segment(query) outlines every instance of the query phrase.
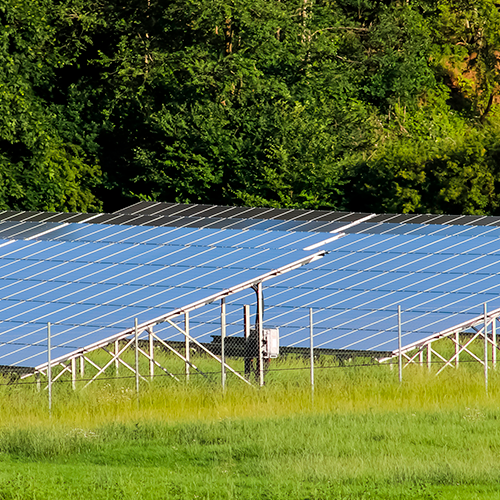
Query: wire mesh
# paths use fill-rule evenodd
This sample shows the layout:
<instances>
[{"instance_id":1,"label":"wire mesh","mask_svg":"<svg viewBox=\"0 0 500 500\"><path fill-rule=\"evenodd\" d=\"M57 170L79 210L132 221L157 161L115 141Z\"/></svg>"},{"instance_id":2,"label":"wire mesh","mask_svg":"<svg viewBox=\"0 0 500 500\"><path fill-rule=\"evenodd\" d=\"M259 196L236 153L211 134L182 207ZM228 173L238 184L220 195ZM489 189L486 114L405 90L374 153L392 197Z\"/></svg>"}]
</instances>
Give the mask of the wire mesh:
<instances>
[{"instance_id":1,"label":"wire mesh","mask_svg":"<svg viewBox=\"0 0 500 500\"><path fill-rule=\"evenodd\" d=\"M377 370L397 374L397 354L393 351L334 348L325 341L324 329L329 327L321 324L322 312L319 308L301 311L281 325L263 320L260 327L256 304L243 305L236 302L227 304L214 303L164 322L140 328L132 333L93 349L88 349L83 340L65 344L58 344L58 335L65 325L51 325L51 352L52 366L49 374L47 363L35 367L8 365L0 365L0 386L29 386L39 391L48 389L50 375L51 383L75 390L82 389L93 383L108 384L125 394L135 394L138 390L182 384L211 387L217 386L228 387L244 384L252 386L290 384L322 386L338 375L339 370L356 369L373 373ZM426 346L418 347L403 354L403 365L421 366L435 373L446 366L457 367L484 364L484 339L475 328L460 332ZM3 342L20 349L28 347L48 359L48 330L40 333L40 340L34 344L22 343L22 337ZM487 342L488 362L490 366L496 365L498 339L490 325ZM398 324L390 332L382 332L397 343ZM338 337L330 336L330 344L335 347ZM344 342L349 342L349 335L340 334ZM389 311L396 319L398 311Z\"/></svg>"}]
</instances>

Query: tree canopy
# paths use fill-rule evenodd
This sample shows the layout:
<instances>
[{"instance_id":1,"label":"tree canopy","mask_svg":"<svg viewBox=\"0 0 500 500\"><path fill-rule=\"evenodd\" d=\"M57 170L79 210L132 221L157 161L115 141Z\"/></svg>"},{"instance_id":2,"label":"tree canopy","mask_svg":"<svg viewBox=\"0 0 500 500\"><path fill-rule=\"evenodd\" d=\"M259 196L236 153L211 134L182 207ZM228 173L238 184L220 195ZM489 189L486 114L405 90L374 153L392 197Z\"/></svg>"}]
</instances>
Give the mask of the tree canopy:
<instances>
[{"instance_id":1,"label":"tree canopy","mask_svg":"<svg viewBox=\"0 0 500 500\"><path fill-rule=\"evenodd\" d=\"M0 6L0 209L82 211L113 210L141 199L165 201L384 212L500 214L499 168L500 136L498 97L500 82L500 12L493 0L419 0L415 1L339 0L107 0L4 0Z\"/></svg>"}]
</instances>

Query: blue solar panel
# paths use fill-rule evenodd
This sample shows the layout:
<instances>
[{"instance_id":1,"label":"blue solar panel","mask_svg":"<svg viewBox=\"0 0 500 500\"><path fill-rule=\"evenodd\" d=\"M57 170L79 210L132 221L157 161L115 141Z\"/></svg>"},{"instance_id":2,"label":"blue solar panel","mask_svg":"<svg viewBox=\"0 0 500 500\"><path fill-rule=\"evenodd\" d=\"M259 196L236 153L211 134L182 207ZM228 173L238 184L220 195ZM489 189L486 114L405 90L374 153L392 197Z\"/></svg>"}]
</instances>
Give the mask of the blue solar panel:
<instances>
[{"instance_id":1,"label":"blue solar panel","mask_svg":"<svg viewBox=\"0 0 500 500\"><path fill-rule=\"evenodd\" d=\"M302 250L303 241L309 244L323 239L322 235L302 234L295 239L285 232L266 233L257 231L226 231L205 229L110 226L94 226L78 224L70 224L35 241L18 241L4 248L0 258L0 288L4 293L1 301L0 342L11 342L13 338L28 344L40 344L45 336L45 323L50 321L59 332L55 334L59 344L83 347L121 329L129 328L136 316L142 322L155 318L185 304L200 300L215 292L233 286L310 254ZM1 363L23 366L43 363L44 350L39 346L27 345L14 347L11 343L1 349ZM241 240L241 246L236 246L236 239Z\"/></svg>"},{"instance_id":2,"label":"blue solar panel","mask_svg":"<svg viewBox=\"0 0 500 500\"><path fill-rule=\"evenodd\" d=\"M35 366L45 361L46 321L54 323L55 357L110 336L132 326L135 316L141 322L150 320L168 312L311 254L302 249L328 239L333 235L323 232L302 232L301 228L340 228L346 224L252 219L234 222L247 230L185 227L115 226L108 225L0 222L0 235L18 240L0 240L0 258L0 364ZM413 342L479 315L484 301L492 308L500 307L498 273L500 247L496 244L500 231L498 227L375 223L366 222L351 227L345 237L319 246L331 252L323 259L267 282L265 288L265 326L280 328L283 345L308 346L309 307L314 307L316 346L340 349L393 350L397 347L396 307L403 307L403 327L405 342ZM219 305L215 304L192 312L191 332L205 341L220 331ZM250 304L255 315L255 293L247 290L228 298L228 331L230 335L242 335L242 305ZM179 333L166 324L157 329L168 338L179 338ZM27 242L22 236L39 237Z\"/></svg>"}]
</instances>

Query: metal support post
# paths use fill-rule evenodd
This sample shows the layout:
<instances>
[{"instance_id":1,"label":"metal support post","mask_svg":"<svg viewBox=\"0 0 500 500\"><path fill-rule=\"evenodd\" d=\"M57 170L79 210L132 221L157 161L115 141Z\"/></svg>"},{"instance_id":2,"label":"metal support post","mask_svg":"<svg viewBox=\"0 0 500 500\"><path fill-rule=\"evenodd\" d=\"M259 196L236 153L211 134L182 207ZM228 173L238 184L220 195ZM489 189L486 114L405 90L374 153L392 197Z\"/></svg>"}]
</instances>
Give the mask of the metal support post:
<instances>
[{"instance_id":1,"label":"metal support post","mask_svg":"<svg viewBox=\"0 0 500 500\"><path fill-rule=\"evenodd\" d=\"M138 337L138 321L136 317L135 319L135 371L136 387L136 391L138 403L139 403L139 358Z\"/></svg>"},{"instance_id":2,"label":"metal support post","mask_svg":"<svg viewBox=\"0 0 500 500\"><path fill-rule=\"evenodd\" d=\"M427 367L429 371L431 370L432 362L432 352L431 343L430 341L427 345Z\"/></svg>"},{"instance_id":3,"label":"metal support post","mask_svg":"<svg viewBox=\"0 0 500 500\"><path fill-rule=\"evenodd\" d=\"M264 374L263 351L263 301L262 282L258 282L258 288L257 292L258 300L257 308L258 316L258 341L259 343L258 354L259 385L264 387Z\"/></svg>"},{"instance_id":4,"label":"metal support post","mask_svg":"<svg viewBox=\"0 0 500 500\"><path fill-rule=\"evenodd\" d=\"M243 308L244 332L245 339L244 364L244 368L245 376L247 380L250 378L251 370L252 359L250 345L249 346L250 338L250 305L244 305Z\"/></svg>"},{"instance_id":5,"label":"metal support post","mask_svg":"<svg viewBox=\"0 0 500 500\"><path fill-rule=\"evenodd\" d=\"M36 382L37 392L40 392L41 390L41 377L40 372L37 372L36 375Z\"/></svg>"},{"instance_id":6,"label":"metal support post","mask_svg":"<svg viewBox=\"0 0 500 500\"><path fill-rule=\"evenodd\" d=\"M422 347L419 353L419 365L422 367L424 363L423 362L423 357L424 351L423 353L423 349Z\"/></svg>"},{"instance_id":7,"label":"metal support post","mask_svg":"<svg viewBox=\"0 0 500 500\"><path fill-rule=\"evenodd\" d=\"M226 305L224 297L221 300L221 377L222 391L225 392L226 381L225 358L225 348L226 326Z\"/></svg>"},{"instance_id":8,"label":"metal support post","mask_svg":"<svg viewBox=\"0 0 500 500\"><path fill-rule=\"evenodd\" d=\"M311 307L309 310L310 334L310 372L311 394L311 402L314 403L314 351L313 328L313 310Z\"/></svg>"},{"instance_id":9,"label":"metal support post","mask_svg":"<svg viewBox=\"0 0 500 500\"><path fill-rule=\"evenodd\" d=\"M484 328L483 332L484 336L484 369L485 387L486 395L488 392L488 346L487 323L487 305L488 304L484 303Z\"/></svg>"},{"instance_id":10,"label":"metal support post","mask_svg":"<svg viewBox=\"0 0 500 500\"><path fill-rule=\"evenodd\" d=\"M493 369L496 369L496 362L497 348L496 327L497 318L494 318L492 322L492 363Z\"/></svg>"},{"instance_id":11,"label":"metal support post","mask_svg":"<svg viewBox=\"0 0 500 500\"><path fill-rule=\"evenodd\" d=\"M76 358L72 358L71 361L71 367L72 385L72 389L75 390L76 390Z\"/></svg>"},{"instance_id":12,"label":"metal support post","mask_svg":"<svg viewBox=\"0 0 500 500\"><path fill-rule=\"evenodd\" d=\"M398 367L399 381L401 384L402 380L402 355L401 334L401 307L402 306L398 305Z\"/></svg>"},{"instance_id":13,"label":"metal support post","mask_svg":"<svg viewBox=\"0 0 500 500\"><path fill-rule=\"evenodd\" d=\"M83 353L80 357L80 377L83 379L85 375L85 361Z\"/></svg>"},{"instance_id":14,"label":"metal support post","mask_svg":"<svg viewBox=\"0 0 500 500\"><path fill-rule=\"evenodd\" d=\"M155 369L154 356L154 343L153 330L153 326L148 327L149 345L149 352L150 362L149 360L150 377L151 381L153 381L155 373L154 374Z\"/></svg>"},{"instance_id":15,"label":"metal support post","mask_svg":"<svg viewBox=\"0 0 500 500\"><path fill-rule=\"evenodd\" d=\"M190 328L189 321L189 312L186 312L184 316L185 328L185 357L186 361L185 366L185 370L186 382L188 382L190 377L190 337L189 326Z\"/></svg>"},{"instance_id":16,"label":"metal support post","mask_svg":"<svg viewBox=\"0 0 500 500\"><path fill-rule=\"evenodd\" d=\"M459 355L460 351L459 336L459 332L456 332L455 335L455 367L458 368L459 366Z\"/></svg>"},{"instance_id":17,"label":"metal support post","mask_svg":"<svg viewBox=\"0 0 500 500\"><path fill-rule=\"evenodd\" d=\"M119 375L119 365L120 365L118 357L116 357L115 361L115 374L117 378ZM118 355L120 349L119 348L119 342L117 339L114 343L115 355L116 356Z\"/></svg>"},{"instance_id":18,"label":"metal support post","mask_svg":"<svg viewBox=\"0 0 500 500\"><path fill-rule=\"evenodd\" d=\"M48 397L49 413L49 417L53 416L52 415L52 377L51 354L51 325L49 321L47 324L47 367L48 389Z\"/></svg>"}]
</instances>

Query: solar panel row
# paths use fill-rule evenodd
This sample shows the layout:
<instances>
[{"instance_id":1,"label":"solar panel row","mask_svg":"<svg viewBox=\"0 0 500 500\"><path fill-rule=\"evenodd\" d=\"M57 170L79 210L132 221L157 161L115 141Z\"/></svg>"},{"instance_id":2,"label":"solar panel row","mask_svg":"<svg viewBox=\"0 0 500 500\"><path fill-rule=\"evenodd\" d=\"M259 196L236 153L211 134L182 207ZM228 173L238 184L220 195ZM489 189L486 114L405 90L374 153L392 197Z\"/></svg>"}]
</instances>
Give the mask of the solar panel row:
<instances>
[{"instance_id":1,"label":"solar panel row","mask_svg":"<svg viewBox=\"0 0 500 500\"><path fill-rule=\"evenodd\" d=\"M301 249L302 244L318 241L322 235L301 233L298 239L290 233L247 232L200 229L69 224L44 234L47 225L42 226L41 236L36 241L18 240L0 240L4 245L0 260L0 288L2 295L0 302L0 342L6 343L0 354L0 364L31 366L43 363L44 351L38 346L45 343L45 326L48 321L54 324L55 357L63 354L66 345L83 347L113 333L130 327L137 316L141 323L208 296L216 290L223 290L287 264L309 254ZM24 236L30 223L5 223L0 224L11 235ZM19 346L20 342L32 345Z\"/></svg>"},{"instance_id":2,"label":"solar panel row","mask_svg":"<svg viewBox=\"0 0 500 500\"><path fill-rule=\"evenodd\" d=\"M203 205L188 205L169 203L138 202L134 205L118 211L113 214L70 214L35 212L22 212L6 211L0 212L0 221L39 222L83 222L99 224L124 225L145 225L150 226L249 229L331 232L354 221L370 220L369 224L375 228L382 223L390 223L398 226L410 224L427 225L445 224L450 225L500 225L500 217L397 214L373 214L317 210L276 209Z\"/></svg>"},{"instance_id":3,"label":"solar panel row","mask_svg":"<svg viewBox=\"0 0 500 500\"><path fill-rule=\"evenodd\" d=\"M125 216L168 219L164 225L125 223L114 214L105 215L110 222L121 220L120 224L101 224L99 215L94 216L46 214L46 219L36 213L0 213L0 364L35 366L45 362L46 322L54 323L55 358L131 327L135 317L144 322L279 267L311 253L303 250L312 246L328 250L329 254L321 260L269 282L265 289L265 326L279 327L283 345L306 346L308 337L308 307L315 309L315 333L317 346L339 349L389 350L396 349L396 307L402 305L405 343L411 343L480 314L482 303L487 302L490 308L500 308L498 278L500 228L495 225L475 225L481 218L466 219L469 225L415 223L419 216L402 223L390 222L389 215L381 221L366 214L332 213L328 215L304 211L256 209L242 213L227 207L191 206L139 202ZM219 304L212 304L195 311L191 317L191 334L205 341L220 331ZM246 290L228 298L228 329L230 335L242 335L242 305L255 303L255 293ZM167 338L180 338L173 328L165 324L155 327ZM344 230L345 236L332 242L326 231Z\"/></svg>"},{"instance_id":4,"label":"solar panel row","mask_svg":"<svg viewBox=\"0 0 500 500\"><path fill-rule=\"evenodd\" d=\"M500 217L490 216L469 216L418 214L374 214L318 210L279 209L219 206L207 205L192 205L169 203L139 202L116 212L117 214L169 216L183 216L237 218L252 219L256 218L265 219L276 219L302 221L338 221L344 224L372 215L372 222L410 223L421 224L449 224L472 225L500 225Z\"/></svg>"}]
</instances>

